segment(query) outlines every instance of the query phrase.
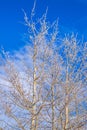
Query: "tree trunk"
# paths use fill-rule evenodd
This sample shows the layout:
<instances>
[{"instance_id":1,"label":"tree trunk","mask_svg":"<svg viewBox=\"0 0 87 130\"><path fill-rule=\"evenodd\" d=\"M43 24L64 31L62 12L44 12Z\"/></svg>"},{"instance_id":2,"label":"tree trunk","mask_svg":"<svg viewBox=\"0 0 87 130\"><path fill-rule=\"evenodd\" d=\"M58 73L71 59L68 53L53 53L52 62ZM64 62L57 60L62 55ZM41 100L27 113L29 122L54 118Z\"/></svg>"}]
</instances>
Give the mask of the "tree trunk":
<instances>
[{"instance_id":1,"label":"tree trunk","mask_svg":"<svg viewBox=\"0 0 87 130\"><path fill-rule=\"evenodd\" d=\"M68 69L68 59L67 57L67 62L66 75L66 79L65 92L66 92L65 95L66 95L65 98L65 130L67 130L69 121L69 108L68 103L69 101L68 100L69 96L68 98L69 94L68 90L69 88L68 89L69 85L68 87L69 80Z\"/></svg>"},{"instance_id":2,"label":"tree trunk","mask_svg":"<svg viewBox=\"0 0 87 130\"><path fill-rule=\"evenodd\" d=\"M36 45L34 45L34 50L33 63L33 102L32 113L32 117L31 130L37 130L37 126L36 126L37 124L36 121L37 123L36 119L37 121L36 108L36 84L37 86L36 79L36 63L35 65L36 61L36 57L37 53Z\"/></svg>"},{"instance_id":3,"label":"tree trunk","mask_svg":"<svg viewBox=\"0 0 87 130\"><path fill-rule=\"evenodd\" d=\"M54 88L53 84L51 88L52 94L52 130L55 130L55 120L54 115L55 117L54 113L55 114L54 112L55 110L54 97Z\"/></svg>"}]
</instances>

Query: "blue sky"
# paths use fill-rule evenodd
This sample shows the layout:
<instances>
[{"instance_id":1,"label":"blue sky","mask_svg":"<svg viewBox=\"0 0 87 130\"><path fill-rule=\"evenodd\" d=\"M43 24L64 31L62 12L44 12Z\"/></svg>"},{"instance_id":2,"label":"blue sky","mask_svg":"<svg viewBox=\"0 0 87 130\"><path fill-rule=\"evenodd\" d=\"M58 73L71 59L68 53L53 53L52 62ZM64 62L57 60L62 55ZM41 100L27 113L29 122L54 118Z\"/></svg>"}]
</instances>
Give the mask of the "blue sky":
<instances>
[{"instance_id":1,"label":"blue sky","mask_svg":"<svg viewBox=\"0 0 87 130\"><path fill-rule=\"evenodd\" d=\"M36 13L36 17L41 16L45 11L47 6L48 8L48 12L47 19L51 22L58 18L59 20L59 32L63 33L62 34L74 32L79 34L81 37L81 39L83 35L85 40L86 38L87 40L87 0L37 0ZM24 9L27 13L29 16L34 2L34 0L0 0L0 46L2 46L6 49L4 50L10 50L10 51L19 49L21 47L24 45L23 36L26 31L26 27L22 24L23 20L23 14L22 9Z\"/></svg>"}]
</instances>

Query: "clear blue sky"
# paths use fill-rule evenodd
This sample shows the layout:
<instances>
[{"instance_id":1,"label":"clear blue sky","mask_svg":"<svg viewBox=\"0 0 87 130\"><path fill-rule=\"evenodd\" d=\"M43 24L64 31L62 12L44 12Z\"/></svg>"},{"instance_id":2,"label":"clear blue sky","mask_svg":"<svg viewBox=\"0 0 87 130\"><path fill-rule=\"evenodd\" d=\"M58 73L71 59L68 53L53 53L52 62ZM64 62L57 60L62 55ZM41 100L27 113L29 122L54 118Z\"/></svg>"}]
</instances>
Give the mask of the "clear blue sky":
<instances>
[{"instance_id":1,"label":"clear blue sky","mask_svg":"<svg viewBox=\"0 0 87 130\"><path fill-rule=\"evenodd\" d=\"M75 31L73 32L78 32L78 35L79 33L81 37L83 34L86 40L87 38L87 0L37 0L36 13L37 16L41 16L45 11L45 10L48 5L48 20L52 22L54 20L57 18L59 18L59 24L60 26L59 31L61 31L63 33L68 32L66 33L70 32ZM2 46L6 49L4 50L15 50L19 48L24 45L23 39L23 35L25 31L26 33L26 29L23 24L20 23L23 22L23 14L22 9L24 9L28 14L29 15L31 11L34 1L35 0L0 0L0 46Z\"/></svg>"}]
</instances>

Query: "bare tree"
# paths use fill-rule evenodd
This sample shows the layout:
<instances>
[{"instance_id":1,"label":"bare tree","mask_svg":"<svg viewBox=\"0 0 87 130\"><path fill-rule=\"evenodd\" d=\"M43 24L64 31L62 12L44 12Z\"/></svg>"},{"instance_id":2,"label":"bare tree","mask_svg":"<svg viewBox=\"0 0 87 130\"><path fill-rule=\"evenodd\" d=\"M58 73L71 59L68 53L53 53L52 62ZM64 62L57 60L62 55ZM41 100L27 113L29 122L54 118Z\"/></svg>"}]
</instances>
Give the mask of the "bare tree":
<instances>
[{"instance_id":1,"label":"bare tree","mask_svg":"<svg viewBox=\"0 0 87 130\"><path fill-rule=\"evenodd\" d=\"M85 56L86 43L83 43L83 46L82 43L79 41L78 41L76 37L72 34L71 36L65 37L64 41L63 39L64 45L62 49L63 51L62 57L63 59L63 63L65 70L63 77L63 84L64 84L63 88L65 91L65 118L64 129L77 129L73 127L78 127L79 130L79 125L81 122L80 116L84 115L84 112L81 112L87 109L84 107L86 106L82 105L84 101L86 104L86 98L84 98L85 94L86 91L87 93L86 84L86 75L85 73L87 66L85 63L86 63L86 54ZM75 126L74 122L78 122L76 124L77 126ZM80 111L80 107L81 105L81 109ZM75 105L73 108L74 103ZM82 45L82 49L81 47Z\"/></svg>"},{"instance_id":2,"label":"bare tree","mask_svg":"<svg viewBox=\"0 0 87 130\"><path fill-rule=\"evenodd\" d=\"M86 75L87 69L87 43L83 43L80 41L78 41L76 36L72 34L71 36L67 36L61 40L58 36L58 21L55 21L51 24L46 21L47 11L39 20L35 20L34 15L35 17L35 3L31 13L30 21L24 11L24 16L25 24L28 28L28 44L24 48L20 49L20 52L16 52L12 55L6 52L2 51L0 69L0 98L1 112L4 114L1 114L0 123L1 129L12 130L10 129L27 130L67 130L75 130L86 129L87 125L87 115L86 117L87 111L87 83L87 73Z\"/></svg>"}]
</instances>

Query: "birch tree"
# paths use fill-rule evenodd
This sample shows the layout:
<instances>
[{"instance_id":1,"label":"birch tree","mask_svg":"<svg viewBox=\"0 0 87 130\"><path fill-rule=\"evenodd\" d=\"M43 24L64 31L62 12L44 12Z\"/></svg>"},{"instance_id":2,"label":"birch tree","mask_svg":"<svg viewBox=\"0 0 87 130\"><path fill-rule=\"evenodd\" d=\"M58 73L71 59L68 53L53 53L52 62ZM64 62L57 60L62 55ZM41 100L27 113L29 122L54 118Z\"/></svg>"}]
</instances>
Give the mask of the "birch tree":
<instances>
[{"instance_id":1,"label":"birch tree","mask_svg":"<svg viewBox=\"0 0 87 130\"><path fill-rule=\"evenodd\" d=\"M73 34L61 39L58 35L58 20L55 21L51 24L46 21L47 11L42 17L35 21L35 3L32 10L30 19L28 19L27 15L24 10L24 15L25 25L28 29L27 35L28 39L28 43L24 47L19 50L19 52L15 52L11 54L2 50L1 58L0 71L0 104L2 115L1 113L0 124L1 129L12 130L70 130L77 130L84 129L86 130L87 118L86 114L87 114L87 74L87 43L85 42L79 41L77 37Z\"/></svg>"},{"instance_id":2,"label":"birch tree","mask_svg":"<svg viewBox=\"0 0 87 130\"><path fill-rule=\"evenodd\" d=\"M84 115L84 112L86 112L86 109L84 105L82 105L84 101L86 104L86 98L83 97L87 95L85 95L87 91L86 86L87 86L86 83L87 82L86 77L86 73L85 73L87 66L86 61L86 54L87 55L86 52L85 52L87 44L85 43L82 44L81 41L78 41L75 35L71 34L73 35L65 37L63 41L63 45L64 45L62 49L63 51L62 55L63 61L63 65L65 69L65 71L63 77L63 88L65 92L65 110L65 118L64 129L79 129L82 119L80 119L80 116ZM74 105L75 102L75 107ZM81 110L80 108L81 106ZM76 125L75 123L76 121Z\"/></svg>"}]
</instances>

